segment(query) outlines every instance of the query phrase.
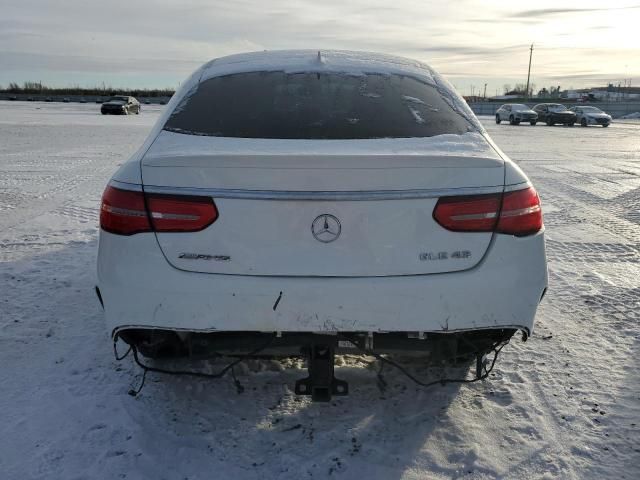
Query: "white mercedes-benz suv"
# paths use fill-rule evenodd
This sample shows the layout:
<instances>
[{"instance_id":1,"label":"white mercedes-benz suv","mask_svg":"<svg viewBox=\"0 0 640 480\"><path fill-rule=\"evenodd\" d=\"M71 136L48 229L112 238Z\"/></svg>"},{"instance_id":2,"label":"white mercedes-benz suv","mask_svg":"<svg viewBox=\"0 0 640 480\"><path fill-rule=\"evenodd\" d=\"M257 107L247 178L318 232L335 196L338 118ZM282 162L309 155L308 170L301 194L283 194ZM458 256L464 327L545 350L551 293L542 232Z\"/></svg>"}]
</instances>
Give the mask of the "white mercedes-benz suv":
<instances>
[{"instance_id":1,"label":"white mercedes-benz suv","mask_svg":"<svg viewBox=\"0 0 640 480\"><path fill-rule=\"evenodd\" d=\"M101 206L97 288L110 334L146 357L228 355L308 356L309 377L296 382L295 391L321 401L348 391L346 383L334 378L333 360L335 352L404 353L421 354L428 360L477 359L476 375L482 377L481 359L520 330L526 338L532 331L536 310L548 284L540 197L523 172L495 145L464 101L444 79L426 64L393 56L339 51L278 51L236 55L213 60L196 71L175 94L141 148L114 174L104 193Z\"/></svg>"}]
</instances>

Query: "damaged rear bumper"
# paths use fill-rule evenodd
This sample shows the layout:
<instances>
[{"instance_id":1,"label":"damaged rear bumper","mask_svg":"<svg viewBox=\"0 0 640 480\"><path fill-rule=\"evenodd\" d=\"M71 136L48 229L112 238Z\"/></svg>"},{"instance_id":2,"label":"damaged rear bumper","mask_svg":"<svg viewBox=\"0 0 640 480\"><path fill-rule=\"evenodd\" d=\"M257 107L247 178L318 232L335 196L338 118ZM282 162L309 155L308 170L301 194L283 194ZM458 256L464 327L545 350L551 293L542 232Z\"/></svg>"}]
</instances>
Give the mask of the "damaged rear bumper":
<instances>
[{"instance_id":1,"label":"damaged rear bumper","mask_svg":"<svg viewBox=\"0 0 640 480\"><path fill-rule=\"evenodd\" d=\"M429 333L511 328L532 332L536 310L547 283L544 238L543 233L521 238L496 234L486 255L475 268L462 272L392 277L280 277L204 274L183 271L169 265L161 253L153 234L140 234L129 237L117 236L101 231L98 263L99 287L104 305L107 327L112 335L131 329L158 329L188 332L423 332Z\"/></svg>"},{"instance_id":2,"label":"damaged rear bumper","mask_svg":"<svg viewBox=\"0 0 640 480\"><path fill-rule=\"evenodd\" d=\"M289 332L280 334L256 332L178 333L171 330L141 329L125 329L116 334L116 339L121 338L133 348L135 359L138 363L137 351L150 358L177 358L200 359L218 356L251 357L282 357L303 356L307 359L308 376L296 381L294 390L297 395L308 395L315 401L330 401L333 395L346 395L350 392L348 382L335 377L335 354L354 353L367 354L387 363L396 364L380 354L400 354L404 357L410 354L420 356L422 362L432 365L447 365L468 366L475 358L476 364L476 376L474 380L445 380L451 382L480 380L488 375L501 348L515 333L515 329L491 329L411 336L403 333L342 332L326 333ZM493 351L495 357L488 371L485 366L485 356ZM185 374L185 371L164 371L163 373ZM146 371L149 367L139 363Z\"/></svg>"},{"instance_id":3,"label":"damaged rear bumper","mask_svg":"<svg viewBox=\"0 0 640 480\"><path fill-rule=\"evenodd\" d=\"M170 330L146 329L126 329L119 332L117 336L129 344L136 346L144 355L152 357L174 357L207 358L217 356L243 356L253 351L260 350L255 356L274 357L293 357L306 355L305 348L314 344L330 345L336 354L359 354L369 351L381 354L396 354L421 356L435 362L444 361L452 361L474 357L479 352L489 351L492 345L508 340L516 333L516 329L487 329L445 333L416 334L403 332L382 333L366 332L335 332L331 334L300 332L288 332L275 335L271 333L253 332L180 333Z\"/></svg>"}]
</instances>

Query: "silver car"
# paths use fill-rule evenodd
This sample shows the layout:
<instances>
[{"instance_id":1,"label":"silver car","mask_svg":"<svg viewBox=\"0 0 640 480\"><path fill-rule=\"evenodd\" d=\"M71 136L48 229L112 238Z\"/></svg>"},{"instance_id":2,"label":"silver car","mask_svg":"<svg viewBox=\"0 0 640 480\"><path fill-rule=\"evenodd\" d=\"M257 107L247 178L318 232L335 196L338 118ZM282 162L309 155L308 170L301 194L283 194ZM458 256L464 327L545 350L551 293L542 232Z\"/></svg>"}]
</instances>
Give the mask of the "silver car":
<instances>
[{"instance_id":1,"label":"silver car","mask_svg":"<svg viewBox=\"0 0 640 480\"><path fill-rule=\"evenodd\" d=\"M612 120L612 117L598 108L591 106L576 106L569 109L575 113L577 117L577 121L584 127L591 125L600 125L604 127L608 127Z\"/></svg>"},{"instance_id":2,"label":"silver car","mask_svg":"<svg viewBox=\"0 0 640 480\"><path fill-rule=\"evenodd\" d=\"M499 124L503 121L508 120L511 125L518 125L522 121L529 122L532 126L536 124L538 117L537 113L524 104L503 104L497 111L495 117L496 123Z\"/></svg>"}]
</instances>

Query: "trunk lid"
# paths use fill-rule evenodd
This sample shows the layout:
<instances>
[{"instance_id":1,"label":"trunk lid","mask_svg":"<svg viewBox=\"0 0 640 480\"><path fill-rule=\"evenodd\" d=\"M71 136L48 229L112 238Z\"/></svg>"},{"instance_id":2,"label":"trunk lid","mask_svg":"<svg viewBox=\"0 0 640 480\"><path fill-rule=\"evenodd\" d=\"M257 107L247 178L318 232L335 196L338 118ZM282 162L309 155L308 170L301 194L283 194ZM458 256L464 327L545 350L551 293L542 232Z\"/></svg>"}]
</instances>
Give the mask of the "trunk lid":
<instances>
[{"instance_id":1,"label":"trunk lid","mask_svg":"<svg viewBox=\"0 0 640 480\"><path fill-rule=\"evenodd\" d=\"M493 233L458 233L445 230L431 216L439 196L500 191L504 183L504 162L480 134L448 135L426 138L359 140L269 140L195 136L162 131L142 160L142 176L146 191L212 196L220 214L216 222L203 231L192 233L157 233L157 239L165 257L175 267L193 272L252 275L301 276L381 276L427 274L465 270L478 264L488 247Z\"/></svg>"}]
</instances>

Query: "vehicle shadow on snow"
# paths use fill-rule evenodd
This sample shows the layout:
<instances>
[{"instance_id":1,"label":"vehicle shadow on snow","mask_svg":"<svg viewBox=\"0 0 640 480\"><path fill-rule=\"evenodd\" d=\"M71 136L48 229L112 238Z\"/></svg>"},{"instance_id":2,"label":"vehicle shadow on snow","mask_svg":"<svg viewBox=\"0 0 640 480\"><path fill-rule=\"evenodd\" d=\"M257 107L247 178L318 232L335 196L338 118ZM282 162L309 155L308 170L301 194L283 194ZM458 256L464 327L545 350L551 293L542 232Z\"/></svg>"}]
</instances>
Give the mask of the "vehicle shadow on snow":
<instances>
[{"instance_id":1,"label":"vehicle shadow on snow","mask_svg":"<svg viewBox=\"0 0 640 480\"><path fill-rule=\"evenodd\" d=\"M387 479L411 477L411 470L422 471L432 469L440 475L449 476L469 471L482 472L476 463L475 449L464 449L463 434L456 425L456 417L448 411L456 401L462 388L483 390L483 385L446 384L423 389L387 365L383 373L387 386L382 390L377 381L377 369L366 367L363 360L353 359L354 365L336 368L336 376L349 382L350 394L345 397L334 397L330 403L313 403L306 397L296 396L293 392L294 381L306 376L306 370L297 365L284 368L271 361L254 361L251 370L236 374L245 391L240 394L230 376L216 381L149 373L144 391L126 407L131 417L144 428L144 435L154 436L161 430L169 443L179 442L190 460L208 468L217 463L226 472L242 475L242 478L313 478L332 476L347 478L361 477ZM425 381L438 380L442 375L452 374L451 369L424 369L414 362L411 371ZM438 458L441 453L425 451L427 444L448 444L459 443L461 448L444 450L447 459ZM157 457L158 451L144 452L150 457ZM224 363L218 363L212 371L220 370ZM189 446L179 441L189 438Z\"/></svg>"}]
</instances>

